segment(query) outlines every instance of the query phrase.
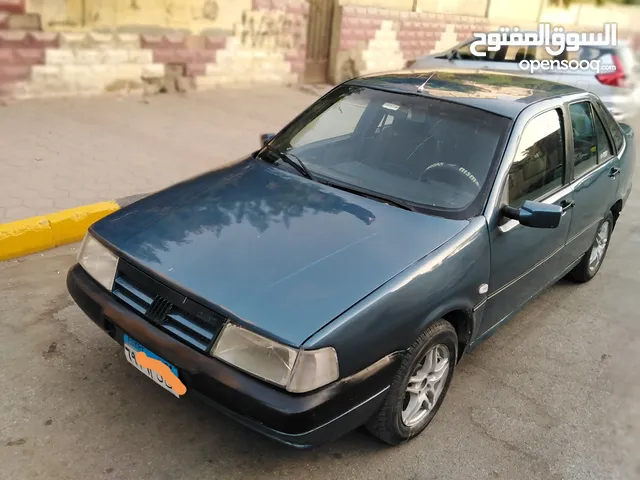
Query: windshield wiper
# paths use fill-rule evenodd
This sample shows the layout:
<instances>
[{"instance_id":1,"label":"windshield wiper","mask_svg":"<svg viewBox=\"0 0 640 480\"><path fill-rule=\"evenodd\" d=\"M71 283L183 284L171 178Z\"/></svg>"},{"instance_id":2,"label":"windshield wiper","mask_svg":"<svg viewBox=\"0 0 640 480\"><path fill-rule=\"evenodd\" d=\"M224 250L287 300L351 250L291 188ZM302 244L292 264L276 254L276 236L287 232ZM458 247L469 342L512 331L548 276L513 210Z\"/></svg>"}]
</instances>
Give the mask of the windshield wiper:
<instances>
[{"instance_id":1,"label":"windshield wiper","mask_svg":"<svg viewBox=\"0 0 640 480\"><path fill-rule=\"evenodd\" d=\"M396 207L415 212L417 209L407 202L396 198L377 193L372 193L367 190L363 190L349 186L344 185L330 181L322 180L321 183L345 191L386 203Z\"/></svg>"},{"instance_id":2,"label":"windshield wiper","mask_svg":"<svg viewBox=\"0 0 640 480\"><path fill-rule=\"evenodd\" d=\"M277 157L293 167L302 175L307 178L311 180L315 180L304 163L300 158L295 155L291 153L286 153L279 150L269 145L266 145L266 149L274 153ZM295 159L295 161L291 159Z\"/></svg>"}]
</instances>

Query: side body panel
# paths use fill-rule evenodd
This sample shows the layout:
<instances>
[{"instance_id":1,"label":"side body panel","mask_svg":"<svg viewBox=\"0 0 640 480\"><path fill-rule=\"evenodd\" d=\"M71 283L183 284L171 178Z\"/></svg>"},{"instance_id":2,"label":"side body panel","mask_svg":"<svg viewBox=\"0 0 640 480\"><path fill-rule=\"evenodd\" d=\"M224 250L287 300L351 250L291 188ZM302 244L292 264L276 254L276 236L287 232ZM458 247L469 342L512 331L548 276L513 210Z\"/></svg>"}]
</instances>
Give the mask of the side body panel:
<instances>
[{"instance_id":1,"label":"side body panel","mask_svg":"<svg viewBox=\"0 0 640 480\"><path fill-rule=\"evenodd\" d=\"M611 209L616 200L620 175L611 175L612 170L619 168L619 158L614 151L612 156L598 160L598 165L594 168L581 175L576 174L577 170L574 165L574 177L570 183L573 190L575 203L566 249L568 254L573 258L579 258L590 248L594 240L598 226L607 211ZM568 131L568 135L571 145L571 161L574 162L575 154L573 147L573 129ZM596 107L593 96L573 103L582 103L588 100L592 101L592 106ZM601 116L595 107L592 113ZM570 103L567 107L567 115L569 111ZM593 118L594 125L598 118Z\"/></svg>"},{"instance_id":2,"label":"side body panel","mask_svg":"<svg viewBox=\"0 0 640 480\"><path fill-rule=\"evenodd\" d=\"M505 221L500 209L505 205L504 193L512 164L515 160L525 127L537 116L552 109L562 111L566 98L555 98L539 102L526 109L516 120L513 133L508 145L485 210L491 244L491 280L479 334L476 343L492 334L498 326L509 318L527 302L562 275L576 261L566 251L565 246L571 221L573 198L572 188L568 184L572 174L571 162L567 161L571 156L570 142L567 133L571 128L566 113L561 120L565 138L565 170L562 184L537 200L546 203L562 205L565 210L559 226L555 229L546 230L524 227L514 220ZM577 98L585 98L587 93L574 95Z\"/></svg>"},{"instance_id":3,"label":"side body panel","mask_svg":"<svg viewBox=\"0 0 640 480\"><path fill-rule=\"evenodd\" d=\"M351 375L393 352L407 349L430 323L455 310L462 311L472 319L470 333L472 339L477 333L478 322L474 315L474 307L482 303L486 295L478 293L480 285L488 282L490 259L488 234L484 217L475 217L465 229L438 249L379 288L308 339L303 345L304 348L318 348L331 345L338 351L341 377Z\"/></svg>"}]
</instances>

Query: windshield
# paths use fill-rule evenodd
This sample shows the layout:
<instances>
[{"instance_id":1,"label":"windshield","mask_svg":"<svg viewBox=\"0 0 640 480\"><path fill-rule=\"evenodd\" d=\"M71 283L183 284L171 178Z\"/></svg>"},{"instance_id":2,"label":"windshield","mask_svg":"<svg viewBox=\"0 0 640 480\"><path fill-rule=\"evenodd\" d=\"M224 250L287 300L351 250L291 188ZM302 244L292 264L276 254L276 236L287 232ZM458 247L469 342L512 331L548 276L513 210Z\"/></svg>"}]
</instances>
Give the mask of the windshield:
<instances>
[{"instance_id":1,"label":"windshield","mask_svg":"<svg viewBox=\"0 0 640 480\"><path fill-rule=\"evenodd\" d=\"M452 212L455 217L477 215L510 124L509 119L474 108L423 96L394 93L350 85L338 88L312 106L273 139L270 146L303 162L314 179L349 187L399 200L414 207L445 213Z\"/></svg>"}]
</instances>

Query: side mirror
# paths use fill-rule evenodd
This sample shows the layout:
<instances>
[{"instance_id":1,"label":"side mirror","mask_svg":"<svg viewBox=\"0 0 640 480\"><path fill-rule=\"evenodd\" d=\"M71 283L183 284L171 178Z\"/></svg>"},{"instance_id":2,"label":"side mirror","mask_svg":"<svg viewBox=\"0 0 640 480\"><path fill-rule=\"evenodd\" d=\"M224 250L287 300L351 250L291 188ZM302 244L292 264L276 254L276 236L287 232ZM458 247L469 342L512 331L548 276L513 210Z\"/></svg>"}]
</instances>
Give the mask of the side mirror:
<instances>
[{"instance_id":1,"label":"side mirror","mask_svg":"<svg viewBox=\"0 0 640 480\"><path fill-rule=\"evenodd\" d=\"M447 55L447 60L451 61L456 57L457 51L456 49L452 49Z\"/></svg>"},{"instance_id":2,"label":"side mirror","mask_svg":"<svg viewBox=\"0 0 640 480\"><path fill-rule=\"evenodd\" d=\"M272 133L265 133L267 134L262 134L260 137L262 146L264 146L268 144L271 139L276 135Z\"/></svg>"},{"instance_id":3,"label":"side mirror","mask_svg":"<svg viewBox=\"0 0 640 480\"><path fill-rule=\"evenodd\" d=\"M525 201L521 208L516 208L505 206L502 209L502 213L505 217L519 221L520 224L535 228L556 228L560 223L564 209L559 205L530 201Z\"/></svg>"}]
</instances>

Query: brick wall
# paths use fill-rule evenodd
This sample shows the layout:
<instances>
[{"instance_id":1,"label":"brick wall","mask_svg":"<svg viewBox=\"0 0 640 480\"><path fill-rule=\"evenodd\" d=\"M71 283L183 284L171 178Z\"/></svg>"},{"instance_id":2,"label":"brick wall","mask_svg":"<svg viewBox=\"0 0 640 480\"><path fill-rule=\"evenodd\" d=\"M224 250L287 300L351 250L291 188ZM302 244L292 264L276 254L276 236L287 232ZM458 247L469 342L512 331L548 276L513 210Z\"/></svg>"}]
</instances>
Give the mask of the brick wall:
<instances>
[{"instance_id":1,"label":"brick wall","mask_svg":"<svg viewBox=\"0 0 640 480\"><path fill-rule=\"evenodd\" d=\"M155 34L129 33L32 32L0 29L0 93L18 98L57 96L90 95L106 92L177 88L209 89L219 86L245 86L255 84L293 84L298 82L304 69L306 44L306 29L308 6L305 0L252 0L251 8L242 12L230 31L196 34L173 32ZM24 4L11 0L14 9L24 8ZM5 5L10 0L0 0L0 5Z\"/></svg>"},{"instance_id":2,"label":"brick wall","mask_svg":"<svg viewBox=\"0 0 640 480\"><path fill-rule=\"evenodd\" d=\"M501 26L517 26L524 29L537 29L537 24L492 20L485 17L391 10L353 5L344 5L336 8L334 20L334 32L329 72L330 79L334 84L358 75L402 68L407 62L419 56L443 51L473 37L474 32L495 31ZM640 35L638 31L619 31L619 37L628 39L640 47ZM593 27L563 25L568 29L580 30L593 29Z\"/></svg>"},{"instance_id":3,"label":"brick wall","mask_svg":"<svg viewBox=\"0 0 640 480\"><path fill-rule=\"evenodd\" d=\"M433 52L444 50L472 36L472 31L486 31L492 28L488 20L483 17L451 15L436 13L398 11L348 5L336 9L334 23L336 29L330 64L330 77L332 81L337 82L356 75L379 71L391 70L403 67L408 60Z\"/></svg>"}]
</instances>

